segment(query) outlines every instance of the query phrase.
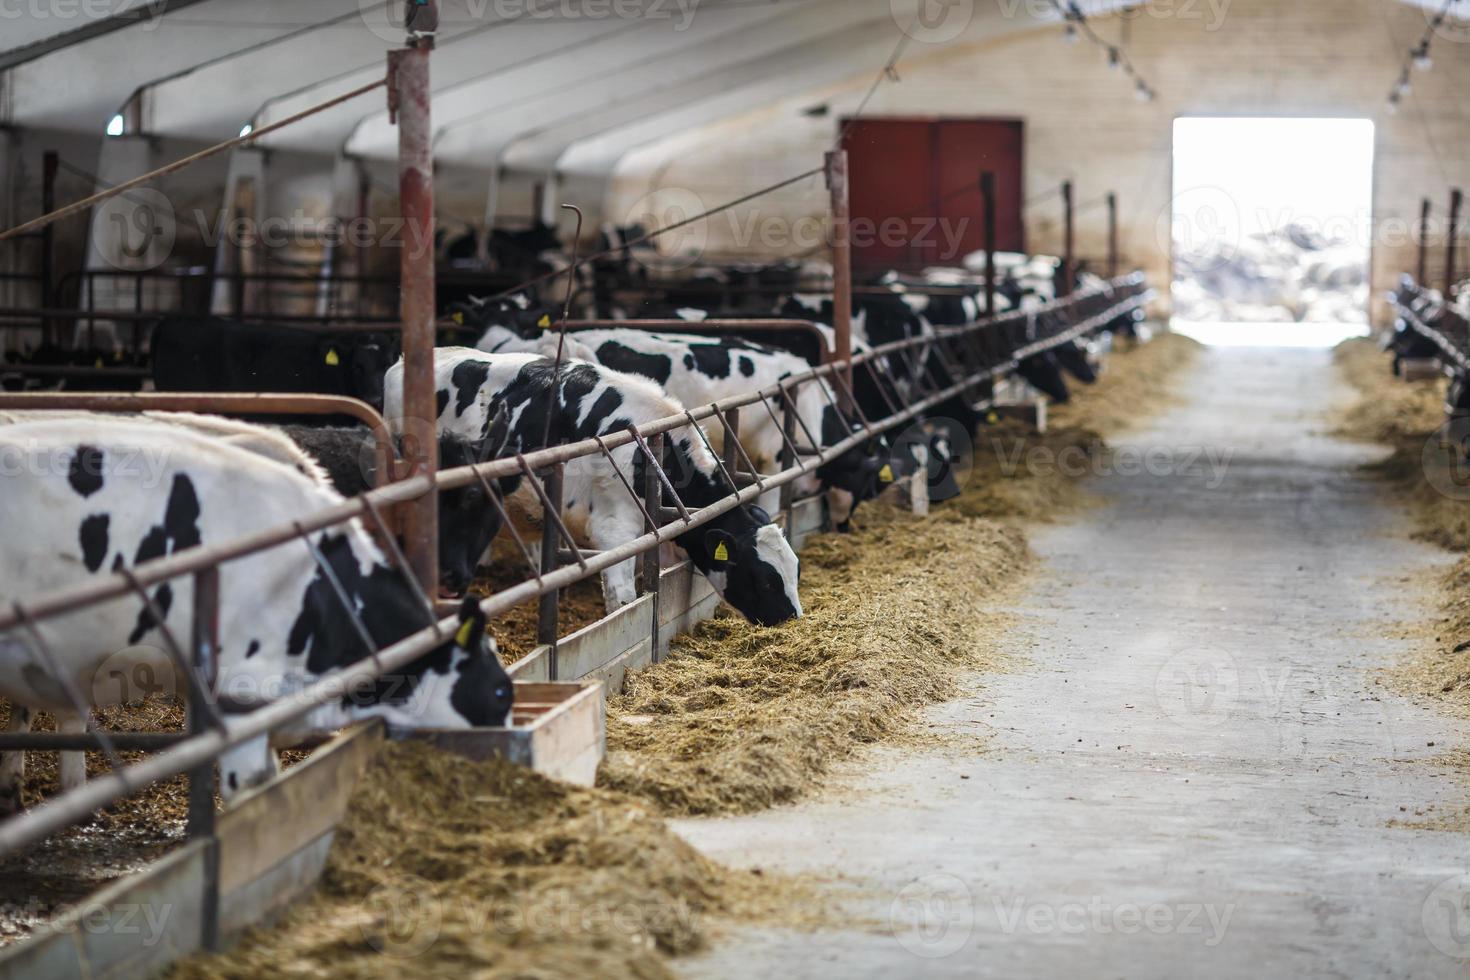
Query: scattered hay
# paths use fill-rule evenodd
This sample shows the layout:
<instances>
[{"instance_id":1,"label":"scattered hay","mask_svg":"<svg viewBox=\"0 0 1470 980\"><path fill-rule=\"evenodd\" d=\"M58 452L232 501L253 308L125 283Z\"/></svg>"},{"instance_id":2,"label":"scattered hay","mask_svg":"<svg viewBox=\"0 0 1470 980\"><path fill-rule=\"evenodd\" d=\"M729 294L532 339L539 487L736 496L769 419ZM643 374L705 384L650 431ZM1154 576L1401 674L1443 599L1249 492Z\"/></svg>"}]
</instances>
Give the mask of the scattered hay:
<instances>
[{"instance_id":1,"label":"scattered hay","mask_svg":"<svg viewBox=\"0 0 1470 980\"><path fill-rule=\"evenodd\" d=\"M1101 436L1091 429L1072 426L1053 426L1041 435L1017 420L1003 420L978 432L970 467L958 476L965 492L941 506L971 517L1007 518L1046 522L1097 502L1079 486L1079 479L1093 472L1108 450Z\"/></svg>"},{"instance_id":2,"label":"scattered hay","mask_svg":"<svg viewBox=\"0 0 1470 980\"><path fill-rule=\"evenodd\" d=\"M1334 364L1360 396L1347 410L1337 429L1339 435L1356 440L1397 446L1406 439L1421 440L1444 421L1443 405L1446 383L1443 378L1410 383L1392 375L1390 355L1381 350L1375 341L1365 338L1355 338L1341 342L1333 350Z\"/></svg>"},{"instance_id":3,"label":"scattered hay","mask_svg":"<svg viewBox=\"0 0 1470 980\"><path fill-rule=\"evenodd\" d=\"M629 677L629 691L610 704L610 759L599 790L570 787L500 762L472 763L417 743L387 744L366 772L336 838L320 890L288 914L287 927L254 929L226 956L195 956L172 971L179 978L444 976L661 978L671 975L667 958L701 949L721 922L733 918L780 921L783 926L822 924L829 895L795 878L723 870L669 831L657 814L746 811L795 798L815 783L834 761L877 739L907 736L918 707L955 695L969 671L1005 668L995 641L1010 622L1002 607L1029 562L1024 533L1001 519L1036 518L1082 502L1067 468L1011 464L1017 451L1076 449L1090 460L1102 447L1096 434L1065 421L1044 437L998 425L979 449L965 494L921 520L887 507L864 507L855 535L814 537L803 554L806 619L763 631L731 617L707 623L663 664ZM1144 405L1166 406L1165 372L1103 413L1106 427ZM1114 380L1150 356L1151 345L1113 358ZM519 633L502 621L493 627L504 651L516 652ZM1086 406L1099 387L1078 392L1076 418L1088 418Z\"/></svg>"},{"instance_id":4,"label":"scattered hay","mask_svg":"<svg viewBox=\"0 0 1470 980\"><path fill-rule=\"evenodd\" d=\"M1150 342L1119 348L1107 358L1106 367L1094 385L1071 384L1074 398L1067 404L1052 407L1050 417L1058 428L1086 426L1106 436L1113 436L1145 421L1179 404L1181 400L1178 382L1183 374L1197 362L1203 347L1195 340L1166 330L1156 334Z\"/></svg>"},{"instance_id":5,"label":"scattered hay","mask_svg":"<svg viewBox=\"0 0 1470 980\"><path fill-rule=\"evenodd\" d=\"M495 639L502 662L508 666L530 654L537 647L538 603L533 600L518 604L495 618L489 625L490 635ZM561 590L558 609L559 635L563 637L604 617L606 608L599 575ZM490 570L475 580L469 591L476 596L484 597L522 583L526 574L525 560L513 543L503 536L495 541Z\"/></svg>"},{"instance_id":6,"label":"scattered hay","mask_svg":"<svg viewBox=\"0 0 1470 980\"><path fill-rule=\"evenodd\" d=\"M43 842L0 860L0 948L25 937L63 906L82 899L105 884L142 868L182 841L187 817L187 779L180 776L156 784L110 805L85 824L63 830ZM181 730L183 723L183 705L175 700L154 700L101 708L96 713L98 726L117 732ZM60 793L58 753L27 752L23 800L30 807ZM93 777L106 773L110 768L102 752L86 753L88 774ZM31 732L55 732L53 717L43 712L33 718ZM0 730L9 723L10 705L0 698ZM141 761L144 753L120 753L125 762Z\"/></svg>"},{"instance_id":7,"label":"scattered hay","mask_svg":"<svg viewBox=\"0 0 1470 980\"><path fill-rule=\"evenodd\" d=\"M665 662L627 677L625 694L609 700L608 757L599 775L600 784L653 799L667 812L682 814L747 812L796 799L835 763L866 743L904 731L918 707L956 696L962 670L999 669L1003 663L994 641L1006 619L992 611L998 592L1013 582L1028 560L1020 530L946 509L925 521L886 507L865 513L861 530L852 536L824 535L811 539L803 555L803 618L774 628L757 628L730 614L710 621L678 640Z\"/></svg>"},{"instance_id":8,"label":"scattered hay","mask_svg":"<svg viewBox=\"0 0 1470 980\"><path fill-rule=\"evenodd\" d=\"M1151 343L1113 356L1103 381L1078 391L1065 416L1043 436L1016 422L1001 422L981 432L959 498L937 505L929 518L916 518L891 507L868 505L858 512L854 534L813 537L802 556L804 618L775 628L757 628L726 614L678 640L665 662L627 677L625 694L609 700L608 757L599 775L600 784L651 799L675 815L747 812L800 798L838 761L868 742L905 735L919 707L956 696L968 672L1006 669L998 644L1011 619L998 611L1030 562L1023 532L1010 521L1049 519L1084 505L1090 498L1076 485L1106 448L1098 434L1069 420L1092 419L1094 403L1105 423L1120 428L1125 418L1174 403L1173 386L1200 347L1188 339L1165 334Z\"/></svg>"},{"instance_id":9,"label":"scattered hay","mask_svg":"<svg viewBox=\"0 0 1470 980\"><path fill-rule=\"evenodd\" d=\"M1449 572L1439 576L1429 585L1437 614L1431 619L1410 626L1405 632L1413 647L1411 655L1404 661L1386 671L1387 678L1396 689L1413 696L1432 699L1456 716L1470 719L1470 557L1460 559Z\"/></svg>"},{"instance_id":10,"label":"scattered hay","mask_svg":"<svg viewBox=\"0 0 1470 980\"><path fill-rule=\"evenodd\" d=\"M1470 501L1447 498L1434 485L1453 486L1446 471L1451 462L1449 452L1424 452L1444 420L1444 379L1408 383L1392 374L1389 356L1368 339L1344 340L1334 351L1335 364L1358 394L1338 431L1344 437L1389 444L1394 450L1385 460L1367 467L1406 509L1414 522L1413 536L1456 552L1470 550ZM1431 621L1411 626L1406 632L1414 647L1411 657L1387 671L1389 682L1405 693L1434 699L1455 714L1470 718L1470 557L1466 557L1431 584L1439 614Z\"/></svg>"},{"instance_id":11,"label":"scattered hay","mask_svg":"<svg viewBox=\"0 0 1470 980\"><path fill-rule=\"evenodd\" d=\"M1454 486L1463 482L1463 476L1449 472L1454 460L1449 450L1439 451L1436 430L1446 421L1443 406L1446 383L1443 378L1408 383L1392 375L1389 357L1370 339L1351 339L1334 348L1334 362L1357 394L1336 431L1341 437L1385 444L1394 450L1384 460L1369 467L1405 505L1415 524L1414 537L1454 551L1470 550L1470 504L1441 493L1435 486Z\"/></svg>"},{"instance_id":12,"label":"scattered hay","mask_svg":"<svg viewBox=\"0 0 1470 980\"><path fill-rule=\"evenodd\" d=\"M706 944L713 917L758 915L789 884L785 878L722 870L673 833L644 804L607 791L567 786L499 760L475 764L415 742L385 745L357 788L333 846L319 892L289 913L289 928L254 928L228 954L187 959L171 973L176 980L229 980L262 977L344 978L473 976L483 978L591 976L643 980L672 976L665 957L697 951Z\"/></svg>"}]
</instances>

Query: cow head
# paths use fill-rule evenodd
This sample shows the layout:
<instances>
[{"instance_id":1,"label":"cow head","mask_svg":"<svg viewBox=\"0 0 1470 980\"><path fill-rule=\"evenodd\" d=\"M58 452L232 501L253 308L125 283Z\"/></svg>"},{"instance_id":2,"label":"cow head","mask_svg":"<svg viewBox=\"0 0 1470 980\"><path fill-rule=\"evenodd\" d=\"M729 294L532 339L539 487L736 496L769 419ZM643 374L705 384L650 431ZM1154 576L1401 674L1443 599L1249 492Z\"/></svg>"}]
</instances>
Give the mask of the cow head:
<instances>
[{"instance_id":1,"label":"cow head","mask_svg":"<svg viewBox=\"0 0 1470 980\"><path fill-rule=\"evenodd\" d=\"M398 359L400 355L397 344L376 334L354 345L351 349L348 366L350 391L354 397L366 402L380 412L383 407L383 379L386 372Z\"/></svg>"},{"instance_id":2,"label":"cow head","mask_svg":"<svg viewBox=\"0 0 1470 980\"><path fill-rule=\"evenodd\" d=\"M495 642L486 633L486 617L475 597L467 597L462 604L458 626L452 637L416 664L423 670L406 703L388 714L390 723L411 725L416 728L498 727L507 723L515 698L514 685L501 662Z\"/></svg>"},{"instance_id":3,"label":"cow head","mask_svg":"<svg viewBox=\"0 0 1470 980\"><path fill-rule=\"evenodd\" d=\"M910 474L911 468L905 467L901 458L893 453L886 438L879 435L855 446L819 466L815 474L827 494L829 514L833 523L840 532L849 531L851 516L858 505L881 494L891 484ZM823 446L831 446L861 431L861 426L845 418L832 405L823 408L820 437Z\"/></svg>"},{"instance_id":4,"label":"cow head","mask_svg":"<svg viewBox=\"0 0 1470 980\"><path fill-rule=\"evenodd\" d=\"M429 616L401 569L378 560L365 567L349 534L322 534L318 546L327 568L318 570L306 588L286 645L286 655L306 657L300 666L317 675L361 661L372 653L339 594L344 590L373 649L382 650L427 627ZM427 653L398 671L365 685L351 687L344 695L342 707L355 717L382 717L392 725L421 728L495 726L503 723L515 696L493 642L485 634L485 617L474 600L465 601L458 628Z\"/></svg>"},{"instance_id":5,"label":"cow head","mask_svg":"<svg viewBox=\"0 0 1470 980\"><path fill-rule=\"evenodd\" d=\"M748 506L729 511L707 524L678 537L675 542L688 553L693 563L727 603L752 622L764 626L775 625L803 615L798 592L799 560L780 529L760 507Z\"/></svg>"},{"instance_id":6,"label":"cow head","mask_svg":"<svg viewBox=\"0 0 1470 980\"><path fill-rule=\"evenodd\" d=\"M1029 384L1051 398L1055 403L1063 404L1069 401L1070 394L1056 358L1049 352L1043 352L1021 360L1017 365L1016 372Z\"/></svg>"},{"instance_id":7,"label":"cow head","mask_svg":"<svg viewBox=\"0 0 1470 980\"><path fill-rule=\"evenodd\" d=\"M525 292L519 292L507 297L485 300L472 297L466 302L451 304L449 312L456 325L473 330L484 338L488 331L504 331L506 337L522 340L537 340L557 319L557 311L539 303L533 296Z\"/></svg>"},{"instance_id":8,"label":"cow head","mask_svg":"<svg viewBox=\"0 0 1470 980\"><path fill-rule=\"evenodd\" d=\"M500 512L489 499L484 485L476 479L462 487L441 492L439 506L439 562L441 590L450 595L461 595L473 580L482 555L486 553L501 527L502 520ZM497 457L504 447L509 433L506 406L502 403L490 423L485 436L474 442L455 435L442 434L439 439L440 470L446 470L486 462Z\"/></svg>"}]
</instances>

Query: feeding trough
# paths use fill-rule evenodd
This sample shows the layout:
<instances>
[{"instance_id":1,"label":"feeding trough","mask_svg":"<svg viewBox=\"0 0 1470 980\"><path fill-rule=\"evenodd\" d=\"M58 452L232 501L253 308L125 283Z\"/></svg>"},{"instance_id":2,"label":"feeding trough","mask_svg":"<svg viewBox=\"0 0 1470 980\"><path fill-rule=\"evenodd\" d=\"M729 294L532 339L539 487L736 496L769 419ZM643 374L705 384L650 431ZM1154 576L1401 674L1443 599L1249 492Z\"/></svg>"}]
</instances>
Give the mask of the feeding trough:
<instances>
[{"instance_id":1,"label":"feeding trough","mask_svg":"<svg viewBox=\"0 0 1470 980\"><path fill-rule=\"evenodd\" d=\"M492 728L395 730L389 736L395 739L416 739L476 761L499 757L552 778L580 785L592 786L605 751L605 711L600 681L573 681L569 682L517 682L515 704L509 726Z\"/></svg>"}]
</instances>

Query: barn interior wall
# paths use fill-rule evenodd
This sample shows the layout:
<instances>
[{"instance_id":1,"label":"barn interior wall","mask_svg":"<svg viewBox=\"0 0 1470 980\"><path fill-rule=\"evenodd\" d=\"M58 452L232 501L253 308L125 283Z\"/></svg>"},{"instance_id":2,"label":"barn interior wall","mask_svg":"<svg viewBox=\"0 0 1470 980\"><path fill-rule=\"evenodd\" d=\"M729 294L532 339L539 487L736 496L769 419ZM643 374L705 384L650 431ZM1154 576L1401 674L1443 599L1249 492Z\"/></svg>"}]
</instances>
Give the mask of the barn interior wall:
<instances>
[{"instance_id":1,"label":"barn interior wall","mask_svg":"<svg viewBox=\"0 0 1470 980\"><path fill-rule=\"evenodd\" d=\"M1444 29L1434 42L1434 70L1414 73L1414 90L1397 116L1386 112L1386 98L1408 50L1425 30L1429 14L1417 7L1374 0L1221 0L1154 4L1092 22L1103 39L1120 42L1159 95L1152 103L1136 102L1127 79L1107 68L1105 52L1088 43L1065 45L1056 25L980 44L926 54L922 42L912 43L898 67L900 83L880 85L865 111L871 115L1013 116L1026 121L1026 194L1032 197L1070 177L1083 204L1112 189L1120 195L1124 260L1147 269L1155 283L1168 283L1171 207L1171 129L1173 117L1190 114L1359 116L1376 122L1374 219L1354 222L1354 233L1372 244L1375 315L1383 320L1382 292L1415 263L1413 228L1421 195L1430 195L1442 222L1450 186L1470 181L1470 128L1463 93L1470 88L1470 33ZM838 119L854 110L873 78L865 74L827 91L810 93L637 150L623 160L610 186L605 208L609 221L678 200L715 205L814 165L834 138ZM711 253L796 255L802 243L782 241L781 231L824 220L828 198L815 178L758 202L757 220L720 216L693 236ZM1030 251L1055 253L1062 247L1059 205L1053 197L1034 202L1026 214ZM1104 212L1094 206L1078 214L1077 245L1083 257L1105 254ZM1431 239L1431 283L1440 284L1443 227ZM823 103L831 107L824 117L803 112ZM773 232L750 236L751 225Z\"/></svg>"}]
</instances>

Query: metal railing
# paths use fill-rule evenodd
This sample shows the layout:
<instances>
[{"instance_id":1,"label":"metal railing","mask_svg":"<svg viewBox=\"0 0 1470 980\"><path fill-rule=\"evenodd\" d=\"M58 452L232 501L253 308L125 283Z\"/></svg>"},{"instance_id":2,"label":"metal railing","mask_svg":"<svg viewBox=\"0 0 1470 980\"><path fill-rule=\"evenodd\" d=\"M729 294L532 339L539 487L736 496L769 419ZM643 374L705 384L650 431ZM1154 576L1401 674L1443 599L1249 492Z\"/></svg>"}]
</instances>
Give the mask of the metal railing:
<instances>
[{"instance_id":1,"label":"metal railing","mask_svg":"<svg viewBox=\"0 0 1470 980\"><path fill-rule=\"evenodd\" d=\"M1437 292L1421 285L1405 273L1390 299L1399 317L1406 326L1435 344L1439 351L1438 356L1454 369L1457 374L1470 374L1470 323Z\"/></svg>"},{"instance_id":2,"label":"metal railing","mask_svg":"<svg viewBox=\"0 0 1470 980\"><path fill-rule=\"evenodd\" d=\"M1011 369L1019 358L1065 342L1143 306L1152 294L1139 274L1037 309L878 346L843 362L831 361L769 387L603 436L396 482L284 525L269 528L217 545L196 547L0 609L0 630L31 646L58 677L62 674L38 627L41 622L130 596L151 607L150 586L189 575L195 580L194 625L186 646L164 628L165 651L187 681L190 734L143 761L123 766L116 752L148 743L114 738L96 728L50 747L73 747L87 742L109 754L111 771L0 825L0 855L27 846L158 780L189 772L191 785L191 837L212 832L213 764L222 751L261 736L392 671L404 668L443 642L454 618L437 619L432 600L419 589L426 627L285 697L224 723L213 696L220 564L300 541L320 567L326 564L310 535L358 519L384 539L386 557L413 583L406 560L388 530L383 510L477 482L484 488L532 573L526 580L483 599L481 609L491 618L534 598L542 604L538 639L551 645L550 676L556 677L557 592L629 559L638 559L640 590L657 600L660 546L775 488L790 528L794 482L826 462ZM817 383L828 400L850 396L843 375L848 369L888 375L895 360L914 367L932 356L947 363L953 383L937 388L921 370L910 375L921 387L882 419L858 414L856 432L824 448L796 411L798 388ZM561 474L568 461L592 457L605 458L644 516L644 534L598 553L581 550L559 518ZM720 422L727 436L722 454L713 454L727 495L703 507L688 508L663 463L665 433L688 427L710 446L699 422ZM545 510L540 561L516 531L496 481L510 477L524 478ZM766 413L783 433L778 472L758 473L737 437L742 409ZM628 445L646 462L643 485L635 487L611 454ZM39 736L0 736L0 748L46 745ZM63 685L83 718L91 705L70 685ZM339 594L350 617L358 612Z\"/></svg>"}]
</instances>

